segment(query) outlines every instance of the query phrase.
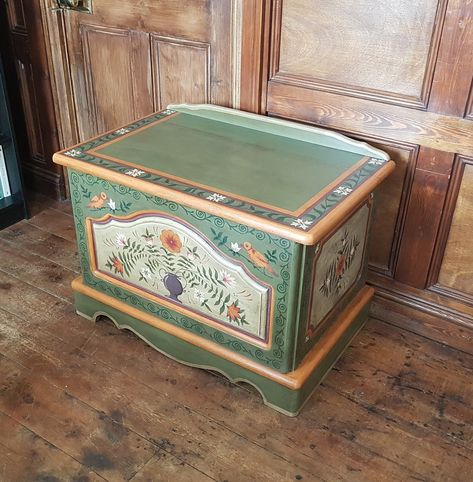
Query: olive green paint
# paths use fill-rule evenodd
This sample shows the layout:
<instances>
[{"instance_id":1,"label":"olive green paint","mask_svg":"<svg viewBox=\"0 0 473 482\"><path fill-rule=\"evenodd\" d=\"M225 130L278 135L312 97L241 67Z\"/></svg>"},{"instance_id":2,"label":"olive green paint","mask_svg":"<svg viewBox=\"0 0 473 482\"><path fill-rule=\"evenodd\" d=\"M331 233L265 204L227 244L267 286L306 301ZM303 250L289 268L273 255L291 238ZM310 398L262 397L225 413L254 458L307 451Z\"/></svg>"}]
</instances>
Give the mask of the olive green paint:
<instances>
[{"instance_id":1,"label":"olive green paint","mask_svg":"<svg viewBox=\"0 0 473 482\"><path fill-rule=\"evenodd\" d=\"M117 327L131 330L155 349L178 361L195 367L216 370L228 377L233 382L245 381L256 387L263 397L265 404L288 415L296 416L311 394L343 352L352 339L365 323L368 313L368 304L356 318L337 343L312 373L299 390L292 390L274 381L240 366L178 338L87 296L76 292L75 297L75 306L78 314L95 321L98 316L103 315L113 320Z\"/></svg>"},{"instance_id":2,"label":"olive green paint","mask_svg":"<svg viewBox=\"0 0 473 482\"><path fill-rule=\"evenodd\" d=\"M277 135L189 114L179 114L121 139L106 147L96 149L97 153L109 156L148 168L159 170L169 176L175 176L222 191L241 196L279 208L294 211L359 161L364 156L350 152L326 147L282 135Z\"/></svg>"}]
</instances>

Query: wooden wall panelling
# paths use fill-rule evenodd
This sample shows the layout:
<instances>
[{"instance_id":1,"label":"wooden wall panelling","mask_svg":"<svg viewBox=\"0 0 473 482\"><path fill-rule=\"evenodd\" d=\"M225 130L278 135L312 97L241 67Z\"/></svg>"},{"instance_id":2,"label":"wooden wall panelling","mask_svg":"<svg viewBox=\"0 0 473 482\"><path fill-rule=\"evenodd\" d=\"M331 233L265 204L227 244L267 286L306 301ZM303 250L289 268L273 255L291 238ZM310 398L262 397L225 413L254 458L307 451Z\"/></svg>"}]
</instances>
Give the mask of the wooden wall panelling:
<instances>
[{"instance_id":1,"label":"wooden wall panelling","mask_svg":"<svg viewBox=\"0 0 473 482\"><path fill-rule=\"evenodd\" d=\"M239 39L239 32L236 24L241 14L241 0L212 0L210 3L210 22L208 27L210 31L210 38L208 41L212 47L210 49L210 64L211 102L215 104L229 107L233 106L233 102L239 103L239 80L240 76L239 67L234 65L235 56L233 54L237 47L234 43L234 38Z\"/></svg>"},{"instance_id":2,"label":"wooden wall panelling","mask_svg":"<svg viewBox=\"0 0 473 482\"><path fill-rule=\"evenodd\" d=\"M377 202L372 222L369 245L370 258L369 262L370 268L378 271L389 277L393 277L397 261L400 241L407 209L407 201L414 172L418 153L418 146L408 145L363 137L370 144L387 152L396 163L396 169L383 183L377 191Z\"/></svg>"},{"instance_id":3,"label":"wooden wall panelling","mask_svg":"<svg viewBox=\"0 0 473 482\"><path fill-rule=\"evenodd\" d=\"M4 3L6 3L7 13L10 29L15 32L27 33L24 11L23 2L21 1L9 1Z\"/></svg>"},{"instance_id":4,"label":"wooden wall panelling","mask_svg":"<svg viewBox=\"0 0 473 482\"><path fill-rule=\"evenodd\" d=\"M453 175L448 199L439 240L431 274L431 282L436 284L430 289L438 292L459 298L473 306L473 251L472 247L473 224L473 158L458 156L455 161L455 170Z\"/></svg>"},{"instance_id":5,"label":"wooden wall panelling","mask_svg":"<svg viewBox=\"0 0 473 482\"><path fill-rule=\"evenodd\" d=\"M196 103L209 103L211 97L210 74L210 44L201 42L194 42L181 39L163 37L151 33L153 80L153 94L155 105L157 110L165 109L168 104L179 102Z\"/></svg>"},{"instance_id":6,"label":"wooden wall panelling","mask_svg":"<svg viewBox=\"0 0 473 482\"><path fill-rule=\"evenodd\" d=\"M131 30L92 25L83 23L79 29L83 52L85 81L87 94L86 98L80 101L86 100L88 113L87 122L82 124L81 134L82 138L91 136L109 130L146 115L153 111L151 88L149 80L150 66L148 35L144 33Z\"/></svg>"},{"instance_id":7,"label":"wooden wall panelling","mask_svg":"<svg viewBox=\"0 0 473 482\"><path fill-rule=\"evenodd\" d=\"M471 1L459 0L449 0L443 28L442 40L437 58L431 93L428 107L430 111L461 117L469 113L471 118L471 102L466 110L465 105L470 93L470 103L471 95L473 71L473 18Z\"/></svg>"},{"instance_id":8,"label":"wooden wall panelling","mask_svg":"<svg viewBox=\"0 0 473 482\"><path fill-rule=\"evenodd\" d=\"M62 197L65 191L62 170L52 163L52 155L59 147L49 72L49 68L45 38L42 22L37 20L41 17L41 6L38 2L31 0L10 0L8 5L10 32L10 39L13 46L13 53L16 61L29 147L29 153L21 155L25 181L27 185L56 197Z\"/></svg>"},{"instance_id":9,"label":"wooden wall panelling","mask_svg":"<svg viewBox=\"0 0 473 482\"><path fill-rule=\"evenodd\" d=\"M67 64L71 77L71 86L66 86L69 97L73 98L79 140L127 122L165 106L170 102L212 102L230 106L238 96L234 94L239 91L240 71L232 66L232 60L237 54L238 45L234 45L234 40L239 37L241 0L187 0L180 2L169 0L136 2L129 0L121 2L119 10L111 0L103 0L94 4L93 15L70 11L63 12ZM126 57L131 59L131 65L126 64ZM66 128L65 132L74 130Z\"/></svg>"},{"instance_id":10,"label":"wooden wall panelling","mask_svg":"<svg viewBox=\"0 0 473 482\"><path fill-rule=\"evenodd\" d=\"M363 141L388 153L396 163L396 167L394 171L381 185L376 192L376 201L370 233L369 248L369 265L371 269L389 277L393 277L396 264L400 240L406 214L408 197L415 170L419 148L419 146L402 143L397 143L389 140L368 136L361 136L341 131L339 132L352 138Z\"/></svg>"},{"instance_id":11,"label":"wooden wall panelling","mask_svg":"<svg viewBox=\"0 0 473 482\"><path fill-rule=\"evenodd\" d=\"M73 90L69 59L69 56L66 48L67 44L66 38L67 38L63 12L50 8L50 0L40 0L44 32L46 40L46 51L48 56L51 84L55 115L55 121L57 128L60 148L74 145L79 142L77 119L74 99L72 94Z\"/></svg>"},{"instance_id":12,"label":"wooden wall panelling","mask_svg":"<svg viewBox=\"0 0 473 482\"><path fill-rule=\"evenodd\" d=\"M409 0L392 0L385 2L367 0L354 6L352 0L340 0L335 3L313 0L292 0L288 2L275 1L273 30L280 31L280 41L274 45L278 52L272 70L272 80L278 80L284 83L398 104L420 108L426 107L431 85L447 1L441 0L435 4L430 0L423 0L413 3ZM379 68L381 62L384 68Z\"/></svg>"},{"instance_id":13,"label":"wooden wall panelling","mask_svg":"<svg viewBox=\"0 0 473 482\"><path fill-rule=\"evenodd\" d=\"M465 118L472 120L473 120L473 78L470 90L469 99L466 110L465 114Z\"/></svg>"},{"instance_id":14,"label":"wooden wall panelling","mask_svg":"<svg viewBox=\"0 0 473 482\"><path fill-rule=\"evenodd\" d=\"M240 62L241 68L240 87L240 97L239 108L246 111L258 113L266 113L266 93L269 63L270 41L270 18L271 12L269 0L245 0L243 4L242 13L242 21Z\"/></svg>"},{"instance_id":15,"label":"wooden wall panelling","mask_svg":"<svg viewBox=\"0 0 473 482\"><path fill-rule=\"evenodd\" d=\"M397 106L339 95L327 92L321 92L283 84L278 82L270 82L268 88L268 101L267 106L268 112L279 116L312 123L330 128L340 129L358 134L372 135L391 139L396 141L422 145L437 150L458 153L469 156L473 155L473 147L472 124L470 120Z\"/></svg>"},{"instance_id":16,"label":"wooden wall panelling","mask_svg":"<svg viewBox=\"0 0 473 482\"><path fill-rule=\"evenodd\" d=\"M395 275L396 279L419 288L427 287L428 276L446 197L454 154L422 147L419 154L417 167L410 195L408 211L399 252L399 259Z\"/></svg>"}]
</instances>

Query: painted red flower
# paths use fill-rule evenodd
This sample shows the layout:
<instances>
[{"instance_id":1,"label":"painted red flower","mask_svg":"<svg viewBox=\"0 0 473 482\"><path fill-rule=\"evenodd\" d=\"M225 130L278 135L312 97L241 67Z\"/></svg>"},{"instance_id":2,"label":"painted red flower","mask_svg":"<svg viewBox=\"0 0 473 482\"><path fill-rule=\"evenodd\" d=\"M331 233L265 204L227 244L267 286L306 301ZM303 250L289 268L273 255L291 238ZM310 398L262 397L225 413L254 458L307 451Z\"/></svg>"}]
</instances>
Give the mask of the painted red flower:
<instances>
[{"instance_id":1,"label":"painted red flower","mask_svg":"<svg viewBox=\"0 0 473 482\"><path fill-rule=\"evenodd\" d=\"M179 253L182 247L182 243L178 235L174 231L170 230L163 230L160 236L160 239L162 243L164 248L169 251L175 253Z\"/></svg>"},{"instance_id":2,"label":"painted red flower","mask_svg":"<svg viewBox=\"0 0 473 482\"><path fill-rule=\"evenodd\" d=\"M231 320L229 321L235 321L239 320L240 316L240 311L241 311L239 307L234 304L236 303L232 303L229 307L228 305L227 313L227 317Z\"/></svg>"}]
</instances>

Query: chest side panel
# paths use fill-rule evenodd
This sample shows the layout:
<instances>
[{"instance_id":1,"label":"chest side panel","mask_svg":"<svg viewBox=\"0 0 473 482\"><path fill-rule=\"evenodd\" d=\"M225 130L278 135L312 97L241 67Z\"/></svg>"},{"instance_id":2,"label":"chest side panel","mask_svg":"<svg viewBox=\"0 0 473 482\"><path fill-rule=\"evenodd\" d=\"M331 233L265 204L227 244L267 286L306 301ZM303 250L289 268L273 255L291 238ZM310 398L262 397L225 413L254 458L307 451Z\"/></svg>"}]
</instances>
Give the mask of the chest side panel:
<instances>
[{"instance_id":1,"label":"chest side panel","mask_svg":"<svg viewBox=\"0 0 473 482\"><path fill-rule=\"evenodd\" d=\"M366 258L365 254L371 213L371 199L356 210L338 227L316 246L306 248L306 257L302 294L303 300L299 325L299 337L297 353L298 362L307 353L324 331L355 295L364 283L366 267Z\"/></svg>"},{"instance_id":2,"label":"chest side panel","mask_svg":"<svg viewBox=\"0 0 473 482\"><path fill-rule=\"evenodd\" d=\"M300 246L286 239L123 186L72 170L69 175L84 282L94 288L164 320L282 372L292 370L293 343L288 343L294 332L294 301L298 278Z\"/></svg>"}]
</instances>

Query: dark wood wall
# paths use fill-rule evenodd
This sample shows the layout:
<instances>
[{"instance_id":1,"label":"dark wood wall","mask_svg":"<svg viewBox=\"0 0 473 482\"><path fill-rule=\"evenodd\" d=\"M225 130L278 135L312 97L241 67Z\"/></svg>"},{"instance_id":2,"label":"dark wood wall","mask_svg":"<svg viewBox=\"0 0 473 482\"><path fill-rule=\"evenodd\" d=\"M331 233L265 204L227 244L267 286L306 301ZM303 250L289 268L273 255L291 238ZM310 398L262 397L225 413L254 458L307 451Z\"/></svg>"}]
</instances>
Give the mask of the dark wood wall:
<instances>
[{"instance_id":1,"label":"dark wood wall","mask_svg":"<svg viewBox=\"0 0 473 482\"><path fill-rule=\"evenodd\" d=\"M398 307L408 306L441 318L433 329L441 339L449 330L463 337L461 330L473 327L473 253L469 243L473 232L473 3L463 0L398 0L354 2L350 0L202 0L122 1L119 8L110 0L95 0L93 14L51 10L52 0L9 0L11 36L15 50L30 139L30 153L24 167L43 190L52 181L60 194L62 178L49 162L52 151L161 108L170 102L210 102L328 127L386 150L397 163L397 169L378 194L379 201L371 238L371 281L378 289L377 314L398 323L401 319L412 326L416 323Z\"/></svg>"},{"instance_id":2,"label":"dark wood wall","mask_svg":"<svg viewBox=\"0 0 473 482\"><path fill-rule=\"evenodd\" d=\"M22 165L25 179L30 187L58 198L62 198L65 193L64 179L61 168L52 163L52 155L60 146L57 132L58 128L55 115L49 63L47 55L47 39L42 20L43 12L37 0L13 0L5 3L9 29L9 49L16 65L16 70L23 110L23 116L26 129L26 137L19 139Z\"/></svg>"}]
</instances>

